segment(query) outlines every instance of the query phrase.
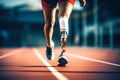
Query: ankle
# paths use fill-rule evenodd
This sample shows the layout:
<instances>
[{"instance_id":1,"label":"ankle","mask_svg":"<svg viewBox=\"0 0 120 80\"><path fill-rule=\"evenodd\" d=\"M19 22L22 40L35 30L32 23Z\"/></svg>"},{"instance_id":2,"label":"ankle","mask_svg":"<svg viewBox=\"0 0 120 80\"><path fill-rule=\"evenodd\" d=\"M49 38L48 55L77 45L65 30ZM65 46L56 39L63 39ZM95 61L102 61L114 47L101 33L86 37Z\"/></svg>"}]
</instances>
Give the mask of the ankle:
<instances>
[{"instance_id":1,"label":"ankle","mask_svg":"<svg viewBox=\"0 0 120 80\"><path fill-rule=\"evenodd\" d=\"M54 42L52 40L51 43L46 45L48 47L54 47Z\"/></svg>"}]
</instances>

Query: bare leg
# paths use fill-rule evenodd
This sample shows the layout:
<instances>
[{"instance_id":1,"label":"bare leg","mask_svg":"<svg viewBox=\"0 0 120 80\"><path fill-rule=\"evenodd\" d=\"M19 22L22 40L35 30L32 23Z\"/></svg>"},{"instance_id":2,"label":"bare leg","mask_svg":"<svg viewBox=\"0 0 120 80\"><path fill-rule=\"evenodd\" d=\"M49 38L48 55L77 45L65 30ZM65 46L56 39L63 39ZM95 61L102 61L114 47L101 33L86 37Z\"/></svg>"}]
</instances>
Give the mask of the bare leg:
<instances>
[{"instance_id":1,"label":"bare leg","mask_svg":"<svg viewBox=\"0 0 120 80\"><path fill-rule=\"evenodd\" d=\"M53 47L52 42L53 29L55 22L55 18L56 8L51 8L43 6L43 10L45 22L44 28L44 32L46 39L47 46L51 47L52 45Z\"/></svg>"},{"instance_id":2,"label":"bare leg","mask_svg":"<svg viewBox=\"0 0 120 80\"><path fill-rule=\"evenodd\" d=\"M73 7L73 5L71 3L67 2L63 2L59 3L59 12L58 16L60 20L60 17L67 17L65 18L69 19L69 17L72 11Z\"/></svg>"}]
</instances>

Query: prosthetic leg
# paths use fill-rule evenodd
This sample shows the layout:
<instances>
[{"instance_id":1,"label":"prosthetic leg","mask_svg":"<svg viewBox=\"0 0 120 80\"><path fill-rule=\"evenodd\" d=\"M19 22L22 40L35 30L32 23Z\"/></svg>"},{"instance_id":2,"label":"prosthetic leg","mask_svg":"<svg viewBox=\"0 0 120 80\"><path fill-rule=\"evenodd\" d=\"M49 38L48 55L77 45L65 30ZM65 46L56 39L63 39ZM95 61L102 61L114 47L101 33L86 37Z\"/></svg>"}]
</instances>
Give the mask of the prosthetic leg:
<instances>
[{"instance_id":1,"label":"prosthetic leg","mask_svg":"<svg viewBox=\"0 0 120 80\"><path fill-rule=\"evenodd\" d=\"M61 53L58 59L58 64L59 62L58 66L66 66L66 65L68 62L67 58L64 56L64 54L66 50L66 44L67 38L63 37L65 38L61 38ZM63 35L61 32L61 37ZM65 33L64 31L63 33Z\"/></svg>"},{"instance_id":2,"label":"prosthetic leg","mask_svg":"<svg viewBox=\"0 0 120 80\"><path fill-rule=\"evenodd\" d=\"M62 18L60 18L60 25L61 39L61 53L58 59L58 64L59 62L58 66L66 66L66 65L68 62L67 58L64 56L64 54L66 50L66 45L68 33L68 22L66 18L64 17Z\"/></svg>"}]
</instances>

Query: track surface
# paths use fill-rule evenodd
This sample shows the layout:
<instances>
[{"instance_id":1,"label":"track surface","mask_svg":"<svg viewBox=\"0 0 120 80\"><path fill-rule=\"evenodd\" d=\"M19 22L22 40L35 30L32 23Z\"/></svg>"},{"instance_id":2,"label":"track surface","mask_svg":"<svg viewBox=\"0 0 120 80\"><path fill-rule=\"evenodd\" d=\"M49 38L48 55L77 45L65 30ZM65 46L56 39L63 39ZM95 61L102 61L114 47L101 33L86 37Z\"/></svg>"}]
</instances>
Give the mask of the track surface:
<instances>
[{"instance_id":1,"label":"track surface","mask_svg":"<svg viewBox=\"0 0 120 80\"><path fill-rule=\"evenodd\" d=\"M79 47L68 47L67 50L66 54L65 54L69 61L69 62L66 67L58 67L57 64L58 64L57 61L58 57L60 54L60 48L55 48L55 50L56 56L54 60L50 61L46 59L45 52L45 48L40 47L38 48L26 48L22 47L24 48L16 48L0 49L0 80L59 80L57 79L62 80L120 80L120 51L118 50L107 50L91 48Z\"/></svg>"}]
</instances>

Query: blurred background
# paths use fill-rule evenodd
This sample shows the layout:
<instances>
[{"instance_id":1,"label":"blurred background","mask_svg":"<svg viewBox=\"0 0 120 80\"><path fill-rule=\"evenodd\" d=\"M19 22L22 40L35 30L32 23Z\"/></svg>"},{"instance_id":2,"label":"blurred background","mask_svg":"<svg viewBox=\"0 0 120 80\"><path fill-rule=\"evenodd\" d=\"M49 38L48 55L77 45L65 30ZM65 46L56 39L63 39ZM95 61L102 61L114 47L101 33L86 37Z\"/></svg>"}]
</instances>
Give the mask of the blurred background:
<instances>
[{"instance_id":1,"label":"blurred background","mask_svg":"<svg viewBox=\"0 0 120 80\"><path fill-rule=\"evenodd\" d=\"M69 24L69 33L67 45L70 46L78 46L82 47L83 46L92 47L103 48L116 49L120 49L120 11L119 7L120 3L120 0L87 0L87 4L85 8L80 7L79 1L77 0L76 1L76 2L72 13L70 17ZM39 47L44 46L46 45L45 40L43 29L44 23L44 19L42 9L41 0L0 0L0 48L19 47ZM57 15L59 10L57 7L56 19L56 23L55 23L53 39L55 43L56 46L60 46L60 36L59 25Z\"/></svg>"}]
</instances>

